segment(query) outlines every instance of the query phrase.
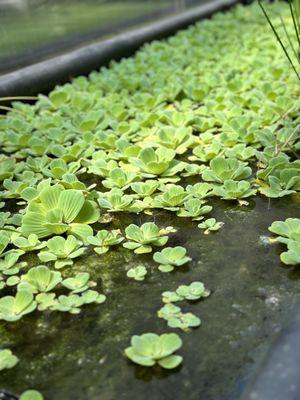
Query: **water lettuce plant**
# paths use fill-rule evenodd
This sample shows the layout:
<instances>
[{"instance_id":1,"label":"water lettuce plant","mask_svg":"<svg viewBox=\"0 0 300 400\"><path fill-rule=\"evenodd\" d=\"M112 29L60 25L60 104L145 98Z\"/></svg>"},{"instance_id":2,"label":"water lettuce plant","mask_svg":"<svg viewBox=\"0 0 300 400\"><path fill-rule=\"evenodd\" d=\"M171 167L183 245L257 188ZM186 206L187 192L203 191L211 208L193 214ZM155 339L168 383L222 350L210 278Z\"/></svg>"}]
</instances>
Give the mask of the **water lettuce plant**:
<instances>
[{"instance_id":1,"label":"water lettuce plant","mask_svg":"<svg viewBox=\"0 0 300 400\"><path fill-rule=\"evenodd\" d=\"M132 268L130 268L127 272L127 276L136 280L136 281L140 281L144 280L147 273L147 269L143 266L142 265Z\"/></svg>"},{"instance_id":2,"label":"water lettuce plant","mask_svg":"<svg viewBox=\"0 0 300 400\"><path fill-rule=\"evenodd\" d=\"M163 147L159 147L155 150L151 147L147 147L140 151L137 157L130 158L130 162L135 166L136 166L141 173L141 175L147 178L152 178L156 176L167 177L173 176L184 169L185 163L175 160L176 153L174 150Z\"/></svg>"},{"instance_id":3,"label":"water lettuce plant","mask_svg":"<svg viewBox=\"0 0 300 400\"><path fill-rule=\"evenodd\" d=\"M133 195L128 195L124 194L123 190L117 188L113 188L110 192L100 193L99 191L98 203L101 208L105 209L109 212L117 212L132 211L132 203L134 199Z\"/></svg>"},{"instance_id":4,"label":"water lettuce plant","mask_svg":"<svg viewBox=\"0 0 300 400\"><path fill-rule=\"evenodd\" d=\"M53 309L64 312L68 311L72 314L76 314L80 312L80 307L85 304L89 304L94 303L100 304L104 302L106 298L105 296L93 290L87 290L80 295L72 294L67 296L61 295L58 299L58 305Z\"/></svg>"},{"instance_id":5,"label":"water lettuce plant","mask_svg":"<svg viewBox=\"0 0 300 400\"><path fill-rule=\"evenodd\" d=\"M41 249L46 246L46 243L42 242L39 240L37 235L33 233L28 236L29 237L24 237L18 234L14 239L14 233L11 238L11 239L14 246L15 246L23 252L28 252Z\"/></svg>"},{"instance_id":6,"label":"water lettuce plant","mask_svg":"<svg viewBox=\"0 0 300 400\"><path fill-rule=\"evenodd\" d=\"M44 293L52 291L62 280L61 273L56 271L52 271L47 267L43 265L31 268L26 274L21 276L21 281L18 286L18 291L25 291L31 293Z\"/></svg>"},{"instance_id":7,"label":"water lettuce plant","mask_svg":"<svg viewBox=\"0 0 300 400\"><path fill-rule=\"evenodd\" d=\"M44 398L41 393L35 390L26 390L26 391L22 393L19 399L20 400L44 400Z\"/></svg>"},{"instance_id":8,"label":"water lettuce plant","mask_svg":"<svg viewBox=\"0 0 300 400\"><path fill-rule=\"evenodd\" d=\"M187 194L182 186L178 185L170 184L165 186L162 190L164 190L162 194L155 197L153 204L154 207L163 208L170 211L176 211L184 202L187 196Z\"/></svg>"},{"instance_id":9,"label":"water lettuce plant","mask_svg":"<svg viewBox=\"0 0 300 400\"><path fill-rule=\"evenodd\" d=\"M186 190L186 192L190 195L195 198L201 199L201 200L213 195L213 190L214 186L213 185L206 182L200 182L202 183L197 183L193 185L187 185Z\"/></svg>"},{"instance_id":10,"label":"water lettuce plant","mask_svg":"<svg viewBox=\"0 0 300 400\"><path fill-rule=\"evenodd\" d=\"M142 225L140 227L134 224L130 224L125 230L125 234L127 241L122 245L126 248L132 250L137 254L148 253L152 251L152 246L163 246L168 242L168 237L159 228L156 224L150 222Z\"/></svg>"},{"instance_id":11,"label":"water lettuce plant","mask_svg":"<svg viewBox=\"0 0 300 400\"><path fill-rule=\"evenodd\" d=\"M0 371L4 370L5 369L10 369L14 367L19 361L19 359L13 354L11 350L7 349L3 349L5 350L0 350Z\"/></svg>"},{"instance_id":12,"label":"water lettuce plant","mask_svg":"<svg viewBox=\"0 0 300 400\"><path fill-rule=\"evenodd\" d=\"M300 189L300 164L299 160L294 161L293 163L289 163L284 157L277 157L270 160L269 166L263 171L258 173L258 181L261 185L259 191L266 196L272 198L277 198L286 196L292 194L297 193Z\"/></svg>"},{"instance_id":13,"label":"water lettuce plant","mask_svg":"<svg viewBox=\"0 0 300 400\"><path fill-rule=\"evenodd\" d=\"M4 320L7 321L12 322L16 321L20 319L25 315L32 312L36 309L37 304L34 298L32 293L28 291L21 290L17 292L15 297L11 296L7 296L0 298L0 320Z\"/></svg>"},{"instance_id":14,"label":"water lettuce plant","mask_svg":"<svg viewBox=\"0 0 300 400\"><path fill-rule=\"evenodd\" d=\"M185 201L182 208L178 209L177 216L182 217L188 217L193 219L191 220L197 221L205 218L202 216L208 213L212 210L212 206L206 205L205 205L204 201L203 201L198 198L192 198Z\"/></svg>"},{"instance_id":15,"label":"water lettuce plant","mask_svg":"<svg viewBox=\"0 0 300 400\"><path fill-rule=\"evenodd\" d=\"M204 234L208 234L213 231L217 231L225 224L222 222L217 222L215 218L209 218L202 222L203 223L198 224L198 226L200 229L204 229Z\"/></svg>"},{"instance_id":16,"label":"water lettuce plant","mask_svg":"<svg viewBox=\"0 0 300 400\"><path fill-rule=\"evenodd\" d=\"M7 252L4 256L4 258L0 259L0 272L4 275L15 275L19 273L20 269L24 268L27 264L26 262L18 262L19 259L21 254L17 251L11 251Z\"/></svg>"},{"instance_id":17,"label":"water lettuce plant","mask_svg":"<svg viewBox=\"0 0 300 400\"><path fill-rule=\"evenodd\" d=\"M300 241L289 241L287 244L288 251L284 252L280 254L280 258L283 263L289 265L295 265L300 264Z\"/></svg>"},{"instance_id":18,"label":"water lettuce plant","mask_svg":"<svg viewBox=\"0 0 300 400\"><path fill-rule=\"evenodd\" d=\"M214 194L223 199L226 200L242 199L255 195L256 191L255 189L252 189L250 183L247 181L235 181L230 179L225 181L224 182L222 186L216 186L214 189Z\"/></svg>"},{"instance_id":19,"label":"water lettuce plant","mask_svg":"<svg viewBox=\"0 0 300 400\"><path fill-rule=\"evenodd\" d=\"M167 321L167 325L171 328L178 328L187 331L191 328L195 328L200 326L201 320L195 315L191 313L182 313L181 308L171 303L166 303L158 312L158 317L163 319Z\"/></svg>"},{"instance_id":20,"label":"water lettuce plant","mask_svg":"<svg viewBox=\"0 0 300 400\"><path fill-rule=\"evenodd\" d=\"M89 283L90 275L91 274L82 272L83 273L78 273L73 277L65 279L62 281L62 285L68 289L73 293L75 294L80 293L86 291L89 287Z\"/></svg>"},{"instance_id":21,"label":"water lettuce plant","mask_svg":"<svg viewBox=\"0 0 300 400\"><path fill-rule=\"evenodd\" d=\"M285 244L287 247L287 251L281 253L280 258L283 263L287 265L295 265L300 264L300 219L296 218L288 218L284 221L276 221L269 227L269 231L278 235L275 239L271 239L271 241L279 242Z\"/></svg>"},{"instance_id":22,"label":"water lettuce plant","mask_svg":"<svg viewBox=\"0 0 300 400\"><path fill-rule=\"evenodd\" d=\"M180 246L175 246L177 247L169 247L165 248L160 252L158 252L154 253L153 258L155 262L159 263L159 265L158 269L162 272L169 272L173 271L175 267L181 266L185 264L191 260L191 258L187 256L186 255L186 251L187 252L185 248Z\"/></svg>"},{"instance_id":23,"label":"water lettuce plant","mask_svg":"<svg viewBox=\"0 0 300 400\"><path fill-rule=\"evenodd\" d=\"M104 230L99 230L95 236L89 236L87 239L88 243L89 243L96 247L94 247L94 251L98 254L103 254L107 252L110 248L112 246L116 245L120 243L125 239L122 235L120 230L110 230L112 231Z\"/></svg>"},{"instance_id":24,"label":"water lettuce plant","mask_svg":"<svg viewBox=\"0 0 300 400\"><path fill-rule=\"evenodd\" d=\"M193 282L189 285L181 285L174 291L166 291L162 293L162 301L165 303L172 303L187 300L191 301L198 300L202 298L208 297L210 293L207 289L206 291L204 284L201 282L197 281Z\"/></svg>"},{"instance_id":25,"label":"water lettuce plant","mask_svg":"<svg viewBox=\"0 0 300 400\"><path fill-rule=\"evenodd\" d=\"M22 220L22 224L21 228L23 236L28 236L33 233L40 238L55 235L60 235L66 232L74 235L80 238L84 241L86 237L92 235L92 229L90 225L98 220L100 214L94 202L86 199L84 195L81 191L70 189L65 189L60 186L53 186L42 190L38 197L29 203L25 214Z\"/></svg>"},{"instance_id":26,"label":"water lettuce plant","mask_svg":"<svg viewBox=\"0 0 300 400\"><path fill-rule=\"evenodd\" d=\"M137 180L139 179L139 175L137 173L133 172L125 171L121 168L120 169L119 167L114 169L109 172L109 176L104 180L102 182L103 186L104 186L111 189L115 187L119 188L124 190L128 188L132 182Z\"/></svg>"},{"instance_id":27,"label":"water lettuce plant","mask_svg":"<svg viewBox=\"0 0 300 400\"><path fill-rule=\"evenodd\" d=\"M78 240L72 235L69 235L66 239L60 236L53 237L46 242L46 248L38 254L39 259L43 262L55 261L54 266L59 269L67 265L73 265L73 259L79 257L85 252L86 248L82 247L82 243Z\"/></svg>"},{"instance_id":28,"label":"water lettuce plant","mask_svg":"<svg viewBox=\"0 0 300 400\"><path fill-rule=\"evenodd\" d=\"M0 229L0 254L2 254L10 242L10 237L8 232L2 231Z\"/></svg>"},{"instance_id":29,"label":"water lettuce plant","mask_svg":"<svg viewBox=\"0 0 300 400\"><path fill-rule=\"evenodd\" d=\"M241 7L196 25L163 42L156 41L144 47L133 57L56 88L47 96L41 95L31 105L15 101L0 118L0 290L0 319L14 321L35 310L78 314L86 304L101 304L106 297L92 289L94 274L107 288L110 277L101 267L110 257L102 254L112 251L112 260L124 259L124 273L136 280L143 280L147 271L140 261L131 258L166 245L169 235L175 236L173 243L179 243L180 236L175 229L158 227L164 217L181 227L187 221L176 218L187 218L206 233L219 230L222 224L212 217L197 223L227 199L246 204L245 199L257 195L275 199L286 195L297 202L300 189L299 172L299 102L295 78L286 67L286 61L276 47L256 4L245 9ZM198 300L208 294L200 281L163 293L163 301L169 304L158 313L168 321L168 326L185 330L199 325L200 319L190 312L184 313L173 302ZM146 350L138 339L129 351L129 358L138 363L155 364L173 368L182 361L164 348L158 335L146 339ZM299 265L299 221L294 218L272 224L270 229L287 248L280 255L282 262L288 265ZM183 247L167 247L153 256L161 271L170 271L190 260ZM295 24L285 12L284 1L270 6L278 27L282 25L280 14L290 30ZM82 255L89 255L92 248L100 256L95 266L86 264ZM155 275L157 270L149 268L147 273ZM201 233L195 229L194 235L201 237ZM54 269L65 266L61 273ZM253 37L264 37L260 42ZM123 248L115 247L123 242ZM141 257L150 260L147 254ZM48 264L40 267L39 262Z\"/></svg>"},{"instance_id":30,"label":"water lettuce plant","mask_svg":"<svg viewBox=\"0 0 300 400\"><path fill-rule=\"evenodd\" d=\"M269 227L269 231L279 236L276 239L277 241L288 244L291 241L295 241L300 242L300 219L298 218L288 218L284 221L277 221L273 222L271 226Z\"/></svg>"},{"instance_id":31,"label":"water lettuce plant","mask_svg":"<svg viewBox=\"0 0 300 400\"><path fill-rule=\"evenodd\" d=\"M245 165L245 163L233 158L215 157L210 161L209 168L205 170L202 174L203 180L208 181L220 183L226 182L224 181L228 180L242 180L250 177L252 172L251 168Z\"/></svg>"},{"instance_id":32,"label":"water lettuce plant","mask_svg":"<svg viewBox=\"0 0 300 400\"><path fill-rule=\"evenodd\" d=\"M148 138L148 142L152 139L161 145L161 146L175 150L177 154L182 154L186 152L188 148L192 146L196 138L192 134L192 127L180 127L180 128L172 126L166 126L159 130L156 136Z\"/></svg>"},{"instance_id":33,"label":"water lettuce plant","mask_svg":"<svg viewBox=\"0 0 300 400\"><path fill-rule=\"evenodd\" d=\"M138 182L131 184L131 189L141 198L148 197L146 196L151 196L160 186L160 182L157 182L159 181L148 179L150 180L148 180L144 182Z\"/></svg>"},{"instance_id":34,"label":"water lettuce plant","mask_svg":"<svg viewBox=\"0 0 300 400\"><path fill-rule=\"evenodd\" d=\"M156 363L163 368L168 369L173 369L179 366L182 361L182 356L172 354L182 347L182 341L178 335L173 333L159 335L152 333L146 333L139 336L135 334L131 339L131 346L125 349L125 355L132 361L137 364L148 367L153 367Z\"/></svg>"}]
</instances>

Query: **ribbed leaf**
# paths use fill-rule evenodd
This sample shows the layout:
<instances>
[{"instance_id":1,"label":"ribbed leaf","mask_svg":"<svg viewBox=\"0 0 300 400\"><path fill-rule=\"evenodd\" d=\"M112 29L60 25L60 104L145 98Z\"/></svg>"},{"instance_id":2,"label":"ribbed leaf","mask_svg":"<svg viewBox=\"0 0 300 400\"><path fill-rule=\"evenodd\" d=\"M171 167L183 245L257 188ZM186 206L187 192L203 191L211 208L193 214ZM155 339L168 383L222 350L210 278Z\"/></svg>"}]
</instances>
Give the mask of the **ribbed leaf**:
<instances>
[{"instance_id":1,"label":"ribbed leaf","mask_svg":"<svg viewBox=\"0 0 300 400\"><path fill-rule=\"evenodd\" d=\"M76 218L80 211L85 201L84 196L81 192L76 190L70 189L71 190L66 190L62 192L59 198L58 204L58 208L62 210L64 215L64 220L67 224L71 222Z\"/></svg>"},{"instance_id":2,"label":"ribbed leaf","mask_svg":"<svg viewBox=\"0 0 300 400\"><path fill-rule=\"evenodd\" d=\"M80 223L91 224L95 222L99 219L100 215L100 211L98 210L97 205L94 201L85 200L83 205L79 213L76 217L73 222Z\"/></svg>"},{"instance_id":3,"label":"ribbed leaf","mask_svg":"<svg viewBox=\"0 0 300 400\"><path fill-rule=\"evenodd\" d=\"M22 224L21 231L23 235L27 237L31 234L35 234L39 237L37 238L42 238L50 235L51 231L47 228L45 216L39 213L31 212L27 212L24 216L22 220Z\"/></svg>"},{"instance_id":4,"label":"ribbed leaf","mask_svg":"<svg viewBox=\"0 0 300 400\"><path fill-rule=\"evenodd\" d=\"M41 192L39 197L41 201L41 202L46 209L49 210L56 208L57 208L60 195L63 189L62 187L58 186L52 186L54 187L44 188Z\"/></svg>"},{"instance_id":5,"label":"ribbed leaf","mask_svg":"<svg viewBox=\"0 0 300 400\"><path fill-rule=\"evenodd\" d=\"M13 307L13 312L17 314L21 314L25 312L28 307L30 307L33 302L33 294L27 291L18 291L16 295Z\"/></svg>"}]
</instances>

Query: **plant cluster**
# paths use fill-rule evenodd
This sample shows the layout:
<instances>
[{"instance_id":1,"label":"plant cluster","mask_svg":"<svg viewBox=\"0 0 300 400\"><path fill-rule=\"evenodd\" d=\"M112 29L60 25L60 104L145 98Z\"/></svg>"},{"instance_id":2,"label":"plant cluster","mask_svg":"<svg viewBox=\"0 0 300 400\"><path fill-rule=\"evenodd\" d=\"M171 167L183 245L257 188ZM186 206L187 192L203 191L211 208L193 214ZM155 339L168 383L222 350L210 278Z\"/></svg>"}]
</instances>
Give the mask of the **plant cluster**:
<instances>
[{"instance_id":1,"label":"plant cluster","mask_svg":"<svg viewBox=\"0 0 300 400\"><path fill-rule=\"evenodd\" d=\"M277 235L276 242L282 243L286 245L288 250L280 254L280 258L283 263L287 265L296 265L300 264L300 218L289 218L284 221L276 221L269 227L269 231Z\"/></svg>"},{"instance_id":2,"label":"plant cluster","mask_svg":"<svg viewBox=\"0 0 300 400\"><path fill-rule=\"evenodd\" d=\"M195 301L209 296L210 292L206 290L204 284L201 282L196 281L191 283L190 285L180 285L174 292L168 291L162 293L162 299L165 304L158 312L158 317L163 319L167 321L167 325L172 328L179 328L185 331L189 331L189 328L195 328L201 325L201 320L195 315L189 312L187 313L183 313L180 307L172 303L186 300L191 301Z\"/></svg>"},{"instance_id":3,"label":"plant cluster","mask_svg":"<svg viewBox=\"0 0 300 400\"><path fill-rule=\"evenodd\" d=\"M79 77L66 85L57 87L47 96L41 94L33 105L15 101L0 121L0 287L6 291L0 299L0 320L15 321L36 310L78 313L84 304L103 303L105 296L92 289L94 283L87 272L73 273L73 262L81 262L90 245L99 256L118 246L138 254L152 253L153 249L167 244L172 227L163 228L142 219L161 211L191 220L207 233L218 230L223 225L212 216L216 199L245 205L256 195L273 198L297 195L300 191L299 132L299 91L296 86L297 78L289 73L284 56L278 50L259 7L255 4L246 8L239 6L226 14L219 14L164 41L157 41L143 47L135 56L91 73L89 77ZM157 363L166 368L174 368L181 363L181 357L172 354L181 346L181 340L172 334L134 336L126 354L134 362L149 366ZM165 305L159 312L159 316L167 320L169 326L185 329L200 325L199 318L190 313L183 313L172 301L200 299L208 294L199 281L163 295ZM270 228L289 248L280 258L288 264L299 264L299 239L293 223L288 220L279 226L276 222ZM153 258L161 272L168 272L189 262L185 247L164 247L154 253ZM102 224L139 214L139 224L130 223L122 229L102 228ZM275 23L285 20L287 32L293 30L286 4L277 3L269 7L282 14ZM147 272L141 264L127 271L128 277L143 281ZM33 261L28 265L26 256L29 252Z\"/></svg>"},{"instance_id":4,"label":"plant cluster","mask_svg":"<svg viewBox=\"0 0 300 400\"><path fill-rule=\"evenodd\" d=\"M173 333L159 335L152 333L146 333L140 336L134 335L131 339L131 346L125 349L126 356L132 361L143 366L154 366L156 363L162 367L168 369L175 369L182 361L182 356L172 354L182 346L182 341L178 335Z\"/></svg>"}]
</instances>

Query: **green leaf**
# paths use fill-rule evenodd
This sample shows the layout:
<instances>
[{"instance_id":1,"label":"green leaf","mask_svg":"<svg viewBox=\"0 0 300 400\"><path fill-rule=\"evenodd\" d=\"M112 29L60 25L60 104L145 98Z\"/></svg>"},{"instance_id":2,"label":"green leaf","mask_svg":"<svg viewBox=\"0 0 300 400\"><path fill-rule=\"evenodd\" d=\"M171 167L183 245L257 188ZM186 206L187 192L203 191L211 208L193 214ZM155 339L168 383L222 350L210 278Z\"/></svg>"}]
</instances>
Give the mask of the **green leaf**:
<instances>
[{"instance_id":1,"label":"green leaf","mask_svg":"<svg viewBox=\"0 0 300 400\"><path fill-rule=\"evenodd\" d=\"M13 354L11 350L7 349L3 350L0 350L0 371L4 370L5 369L10 369L14 367L19 361L19 359L14 355Z\"/></svg>"},{"instance_id":2,"label":"green leaf","mask_svg":"<svg viewBox=\"0 0 300 400\"><path fill-rule=\"evenodd\" d=\"M28 390L24 392L23 392L20 397L19 400L42 400L44 399L41 393L35 390Z\"/></svg>"},{"instance_id":3,"label":"green leaf","mask_svg":"<svg viewBox=\"0 0 300 400\"><path fill-rule=\"evenodd\" d=\"M64 220L67 224L73 221L79 213L85 201L83 194L79 191L74 190L70 189L71 190L67 190L63 191L59 197L58 204L59 209L63 211L64 216Z\"/></svg>"},{"instance_id":4,"label":"green leaf","mask_svg":"<svg viewBox=\"0 0 300 400\"><path fill-rule=\"evenodd\" d=\"M166 369L173 369L177 367L181 364L183 359L181 356L176 355L172 355L158 361L158 364L162 367Z\"/></svg>"}]
</instances>

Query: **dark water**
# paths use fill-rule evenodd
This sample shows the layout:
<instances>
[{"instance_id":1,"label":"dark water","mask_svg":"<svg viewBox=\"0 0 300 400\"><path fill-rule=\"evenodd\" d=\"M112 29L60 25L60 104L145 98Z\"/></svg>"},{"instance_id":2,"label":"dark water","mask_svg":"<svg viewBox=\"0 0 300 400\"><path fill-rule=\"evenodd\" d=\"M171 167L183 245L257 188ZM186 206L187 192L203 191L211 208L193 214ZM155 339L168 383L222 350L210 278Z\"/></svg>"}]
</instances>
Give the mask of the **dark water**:
<instances>
[{"instance_id":1,"label":"dark water","mask_svg":"<svg viewBox=\"0 0 300 400\"><path fill-rule=\"evenodd\" d=\"M247 380L251 377L276 335L299 295L300 269L283 267L279 261L280 245L266 245L259 237L268 234L267 227L275 220L300 216L300 201L295 197L289 200L284 199L273 201L257 198L247 207L239 207L222 202L215 204L213 216L226 223L218 233L206 235L197 228L197 224L165 213L156 214L155 221L160 225L173 225L179 231L171 236L168 245L184 245L193 259L188 267L182 267L169 274L160 274L149 255L137 256L122 248L102 256L91 255L77 261L76 270L90 270L107 297L106 303L98 306L86 306L78 316L59 313L35 313L15 323L1 323L0 329L2 346L9 346L21 360L15 368L1 373L0 386L17 394L31 386L41 391L47 400L113 400L117 399L194 400L238 399ZM173 290L180 284L201 280L213 292L209 298L195 303L180 303L184 311L191 311L201 318L202 326L188 333L178 332L185 343L179 352L185 359L180 369L169 372L159 369L149 369L133 365L122 355L122 350L128 346L131 335L147 332L171 332L164 321L156 317L157 310L162 306L161 293L166 290ZM144 282L136 282L126 277L126 269L142 263L150 270Z\"/></svg>"}]
</instances>

